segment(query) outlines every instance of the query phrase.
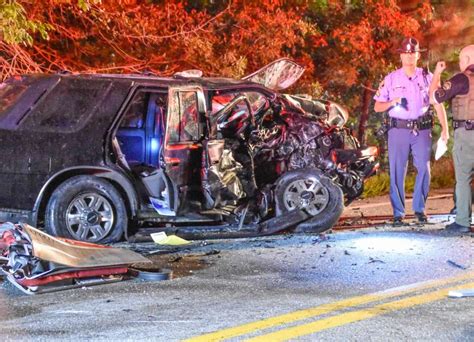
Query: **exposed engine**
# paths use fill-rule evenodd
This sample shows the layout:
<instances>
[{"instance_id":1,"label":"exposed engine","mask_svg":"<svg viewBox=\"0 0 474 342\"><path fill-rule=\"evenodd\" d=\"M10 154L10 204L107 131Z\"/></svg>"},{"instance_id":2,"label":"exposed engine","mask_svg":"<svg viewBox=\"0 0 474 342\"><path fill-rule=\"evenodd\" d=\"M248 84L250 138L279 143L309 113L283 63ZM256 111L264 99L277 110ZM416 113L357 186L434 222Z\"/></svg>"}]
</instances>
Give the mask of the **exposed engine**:
<instances>
[{"instance_id":1,"label":"exposed engine","mask_svg":"<svg viewBox=\"0 0 474 342\"><path fill-rule=\"evenodd\" d=\"M325 104L319 101L304 99L304 108L311 108L316 111L310 114L304 110L302 105L291 97L285 95L268 111L251 135L250 143L256 166L256 173L257 183L267 182L277 178L286 171L308 168L316 168L321 170L340 185L346 196L346 203L359 196L363 190L363 179L373 173L375 162L373 154L365 156L356 138L351 135L350 130L343 126L344 120L333 124L329 121L331 116L330 112L332 103ZM269 170L268 166L269 162L275 166L273 170Z\"/></svg>"}]
</instances>

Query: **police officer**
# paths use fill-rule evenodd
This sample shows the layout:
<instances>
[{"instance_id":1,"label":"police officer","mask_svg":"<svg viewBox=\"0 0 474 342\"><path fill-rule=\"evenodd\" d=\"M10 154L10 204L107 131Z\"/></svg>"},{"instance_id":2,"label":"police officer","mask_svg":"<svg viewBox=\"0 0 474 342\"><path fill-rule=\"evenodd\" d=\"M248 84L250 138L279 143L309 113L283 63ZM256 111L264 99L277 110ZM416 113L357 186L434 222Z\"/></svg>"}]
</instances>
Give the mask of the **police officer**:
<instances>
[{"instance_id":1,"label":"police officer","mask_svg":"<svg viewBox=\"0 0 474 342\"><path fill-rule=\"evenodd\" d=\"M456 221L446 226L447 230L464 233L472 230L470 226L472 211L472 205L471 182L474 172L474 61L474 45L468 45L462 49L459 58L460 72L447 81L440 88L440 75L445 70L446 66L444 62L438 62L434 74L432 83L430 87L430 98L432 102L437 104L452 99L453 126L454 128L454 140L453 155L455 168L456 186L455 190L456 200Z\"/></svg>"},{"instance_id":2,"label":"police officer","mask_svg":"<svg viewBox=\"0 0 474 342\"><path fill-rule=\"evenodd\" d=\"M381 84L374 98L376 102L374 108L376 112L389 112L388 150L390 171L390 197L394 217L393 226L402 226L405 213L405 193L404 189L409 153L412 152L414 165L417 171L413 199L413 210L419 222L424 223L428 221L425 212L425 205L429 190L430 178L431 132L432 118L429 112L430 101L429 96L429 88L433 75L416 66L421 52L418 41L414 38L405 38L397 50L400 54L402 67L387 75ZM442 137L446 142L449 136L446 113L442 105L438 104L434 106L442 128Z\"/></svg>"}]
</instances>

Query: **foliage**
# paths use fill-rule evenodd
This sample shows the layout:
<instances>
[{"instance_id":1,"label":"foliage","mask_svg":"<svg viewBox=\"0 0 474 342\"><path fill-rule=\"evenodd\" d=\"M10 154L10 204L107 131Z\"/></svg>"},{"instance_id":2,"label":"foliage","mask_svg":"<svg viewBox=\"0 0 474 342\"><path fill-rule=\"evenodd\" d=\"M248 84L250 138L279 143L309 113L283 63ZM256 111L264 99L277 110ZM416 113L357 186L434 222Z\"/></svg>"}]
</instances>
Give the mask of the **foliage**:
<instances>
[{"instance_id":1,"label":"foliage","mask_svg":"<svg viewBox=\"0 0 474 342\"><path fill-rule=\"evenodd\" d=\"M431 189L436 189L453 188L455 183L454 166L451 158L445 157L437 161L432 161L431 168ZM390 177L388 172L382 172L366 180L363 197L366 198L388 194L390 189ZM413 192L416 176L413 172L406 175L405 188L406 193Z\"/></svg>"},{"instance_id":2,"label":"foliage","mask_svg":"<svg viewBox=\"0 0 474 342\"><path fill-rule=\"evenodd\" d=\"M15 41L4 39L5 43L32 42L32 36L36 31L34 48L26 50L32 58L45 72L60 69L95 72L139 72L146 69L166 76L184 68L201 68L208 75L219 75L239 77L281 56L290 56L306 66L307 71L302 82L302 88L309 91L317 84L337 94L345 94L370 74L375 75L388 64L387 57L394 55L386 52L392 44L393 37L415 32L419 26L414 18L402 15L394 0L381 2L373 0L355 1L349 6L343 1L287 1L265 0L251 1L239 0L218 2L208 1L150 1L128 0L124 1L98 0L40 0L33 2L25 0L11 3L15 8L15 24L12 28L18 27ZM49 40L45 39L49 29ZM346 96L345 102L352 104Z\"/></svg>"},{"instance_id":3,"label":"foliage","mask_svg":"<svg viewBox=\"0 0 474 342\"><path fill-rule=\"evenodd\" d=\"M381 78L399 65L399 56L394 50L403 36L413 35L421 40L422 45L430 47L430 53L424 56L433 67L438 58L447 58L450 74L456 71L457 48L471 42L474 35L474 4L472 0L457 0L452 2L421 0L413 1L379 0L226 0L222 1L196 0L181 1L172 0L0 0L0 80L15 74L54 71L138 73L146 71L166 76L185 69L201 69L206 76L240 77L254 71L277 58L289 57L307 67L303 78L292 91L314 95L338 101L351 109L351 122L358 124L358 136L366 143L379 144L373 133L382 119L372 111L372 97Z\"/></svg>"},{"instance_id":4,"label":"foliage","mask_svg":"<svg viewBox=\"0 0 474 342\"><path fill-rule=\"evenodd\" d=\"M52 28L49 24L31 20L26 17L26 12L23 6L15 1L7 0L0 0L0 32L1 40L8 44L18 44L33 45L33 40L32 33L38 32L43 40L47 38L47 31Z\"/></svg>"},{"instance_id":5,"label":"foliage","mask_svg":"<svg viewBox=\"0 0 474 342\"><path fill-rule=\"evenodd\" d=\"M28 1L20 1L31 20L46 23L50 29L48 40L38 34L34 46L23 50L42 71L54 71L60 69L91 72L134 72L151 71L161 75L170 75L177 71L192 68L202 69L207 76L219 75L231 77L240 77L282 56L290 56L306 66L307 70L306 88L310 90L315 82L311 80L313 62L305 47L308 41L316 41L320 36L317 26L307 21L302 15L305 11L306 5L297 1L292 3L267 0L251 2L240 0L225 2L214 5L204 2L199 6L199 2L189 3L175 0L165 1L140 1L136 0L118 1L68 1L38 0L33 4ZM14 56L6 54L4 58L4 69L13 62ZM18 71L16 68L0 75L4 78Z\"/></svg>"},{"instance_id":6,"label":"foliage","mask_svg":"<svg viewBox=\"0 0 474 342\"><path fill-rule=\"evenodd\" d=\"M364 185L364 191L362 197L367 198L387 194L389 193L390 185L390 178L388 172L382 172L368 179L367 180Z\"/></svg>"}]
</instances>

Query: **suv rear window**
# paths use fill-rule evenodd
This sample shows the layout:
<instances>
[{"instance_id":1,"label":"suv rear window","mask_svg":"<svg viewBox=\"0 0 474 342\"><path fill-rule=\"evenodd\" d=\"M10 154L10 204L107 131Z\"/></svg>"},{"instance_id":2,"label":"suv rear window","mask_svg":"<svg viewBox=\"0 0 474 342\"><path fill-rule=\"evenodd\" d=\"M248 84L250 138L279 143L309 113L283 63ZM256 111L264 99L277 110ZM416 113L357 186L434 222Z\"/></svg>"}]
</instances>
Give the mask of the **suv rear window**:
<instances>
[{"instance_id":1,"label":"suv rear window","mask_svg":"<svg viewBox=\"0 0 474 342\"><path fill-rule=\"evenodd\" d=\"M9 83L5 82L0 84L0 116L8 111L16 102L23 94L25 92L29 85L21 82L15 82Z\"/></svg>"},{"instance_id":2,"label":"suv rear window","mask_svg":"<svg viewBox=\"0 0 474 342\"><path fill-rule=\"evenodd\" d=\"M106 95L111 88L111 82L106 80L64 78L37 106L32 114L27 116L21 127L34 131L56 132L69 133L75 132L84 127L90 117L104 100Z\"/></svg>"}]
</instances>

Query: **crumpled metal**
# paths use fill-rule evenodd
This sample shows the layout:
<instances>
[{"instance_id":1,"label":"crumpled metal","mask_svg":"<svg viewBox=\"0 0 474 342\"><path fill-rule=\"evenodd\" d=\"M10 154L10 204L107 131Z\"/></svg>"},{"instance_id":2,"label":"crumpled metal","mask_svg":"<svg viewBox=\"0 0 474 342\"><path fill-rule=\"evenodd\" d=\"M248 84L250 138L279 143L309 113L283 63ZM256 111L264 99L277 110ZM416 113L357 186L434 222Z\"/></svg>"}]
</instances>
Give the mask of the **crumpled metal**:
<instances>
[{"instance_id":1,"label":"crumpled metal","mask_svg":"<svg viewBox=\"0 0 474 342\"><path fill-rule=\"evenodd\" d=\"M242 183L237 174L242 171L243 168L241 164L234 159L233 152L229 149L224 149L218 164L213 165L209 169L209 178L211 186L211 192L214 198L218 198L221 200L230 200L235 201L245 197L246 195L243 189Z\"/></svg>"},{"instance_id":2,"label":"crumpled metal","mask_svg":"<svg viewBox=\"0 0 474 342\"><path fill-rule=\"evenodd\" d=\"M63 290L66 279L71 285L78 279L94 277L109 277L113 275L125 275L128 271L128 265L136 263L149 263L149 260L138 254L128 250L115 248L54 237L26 224L21 223L17 225L10 223L0 224L0 251L2 264L0 270L14 286L27 294L33 294L44 291L45 286L50 291L60 285Z\"/></svg>"}]
</instances>

